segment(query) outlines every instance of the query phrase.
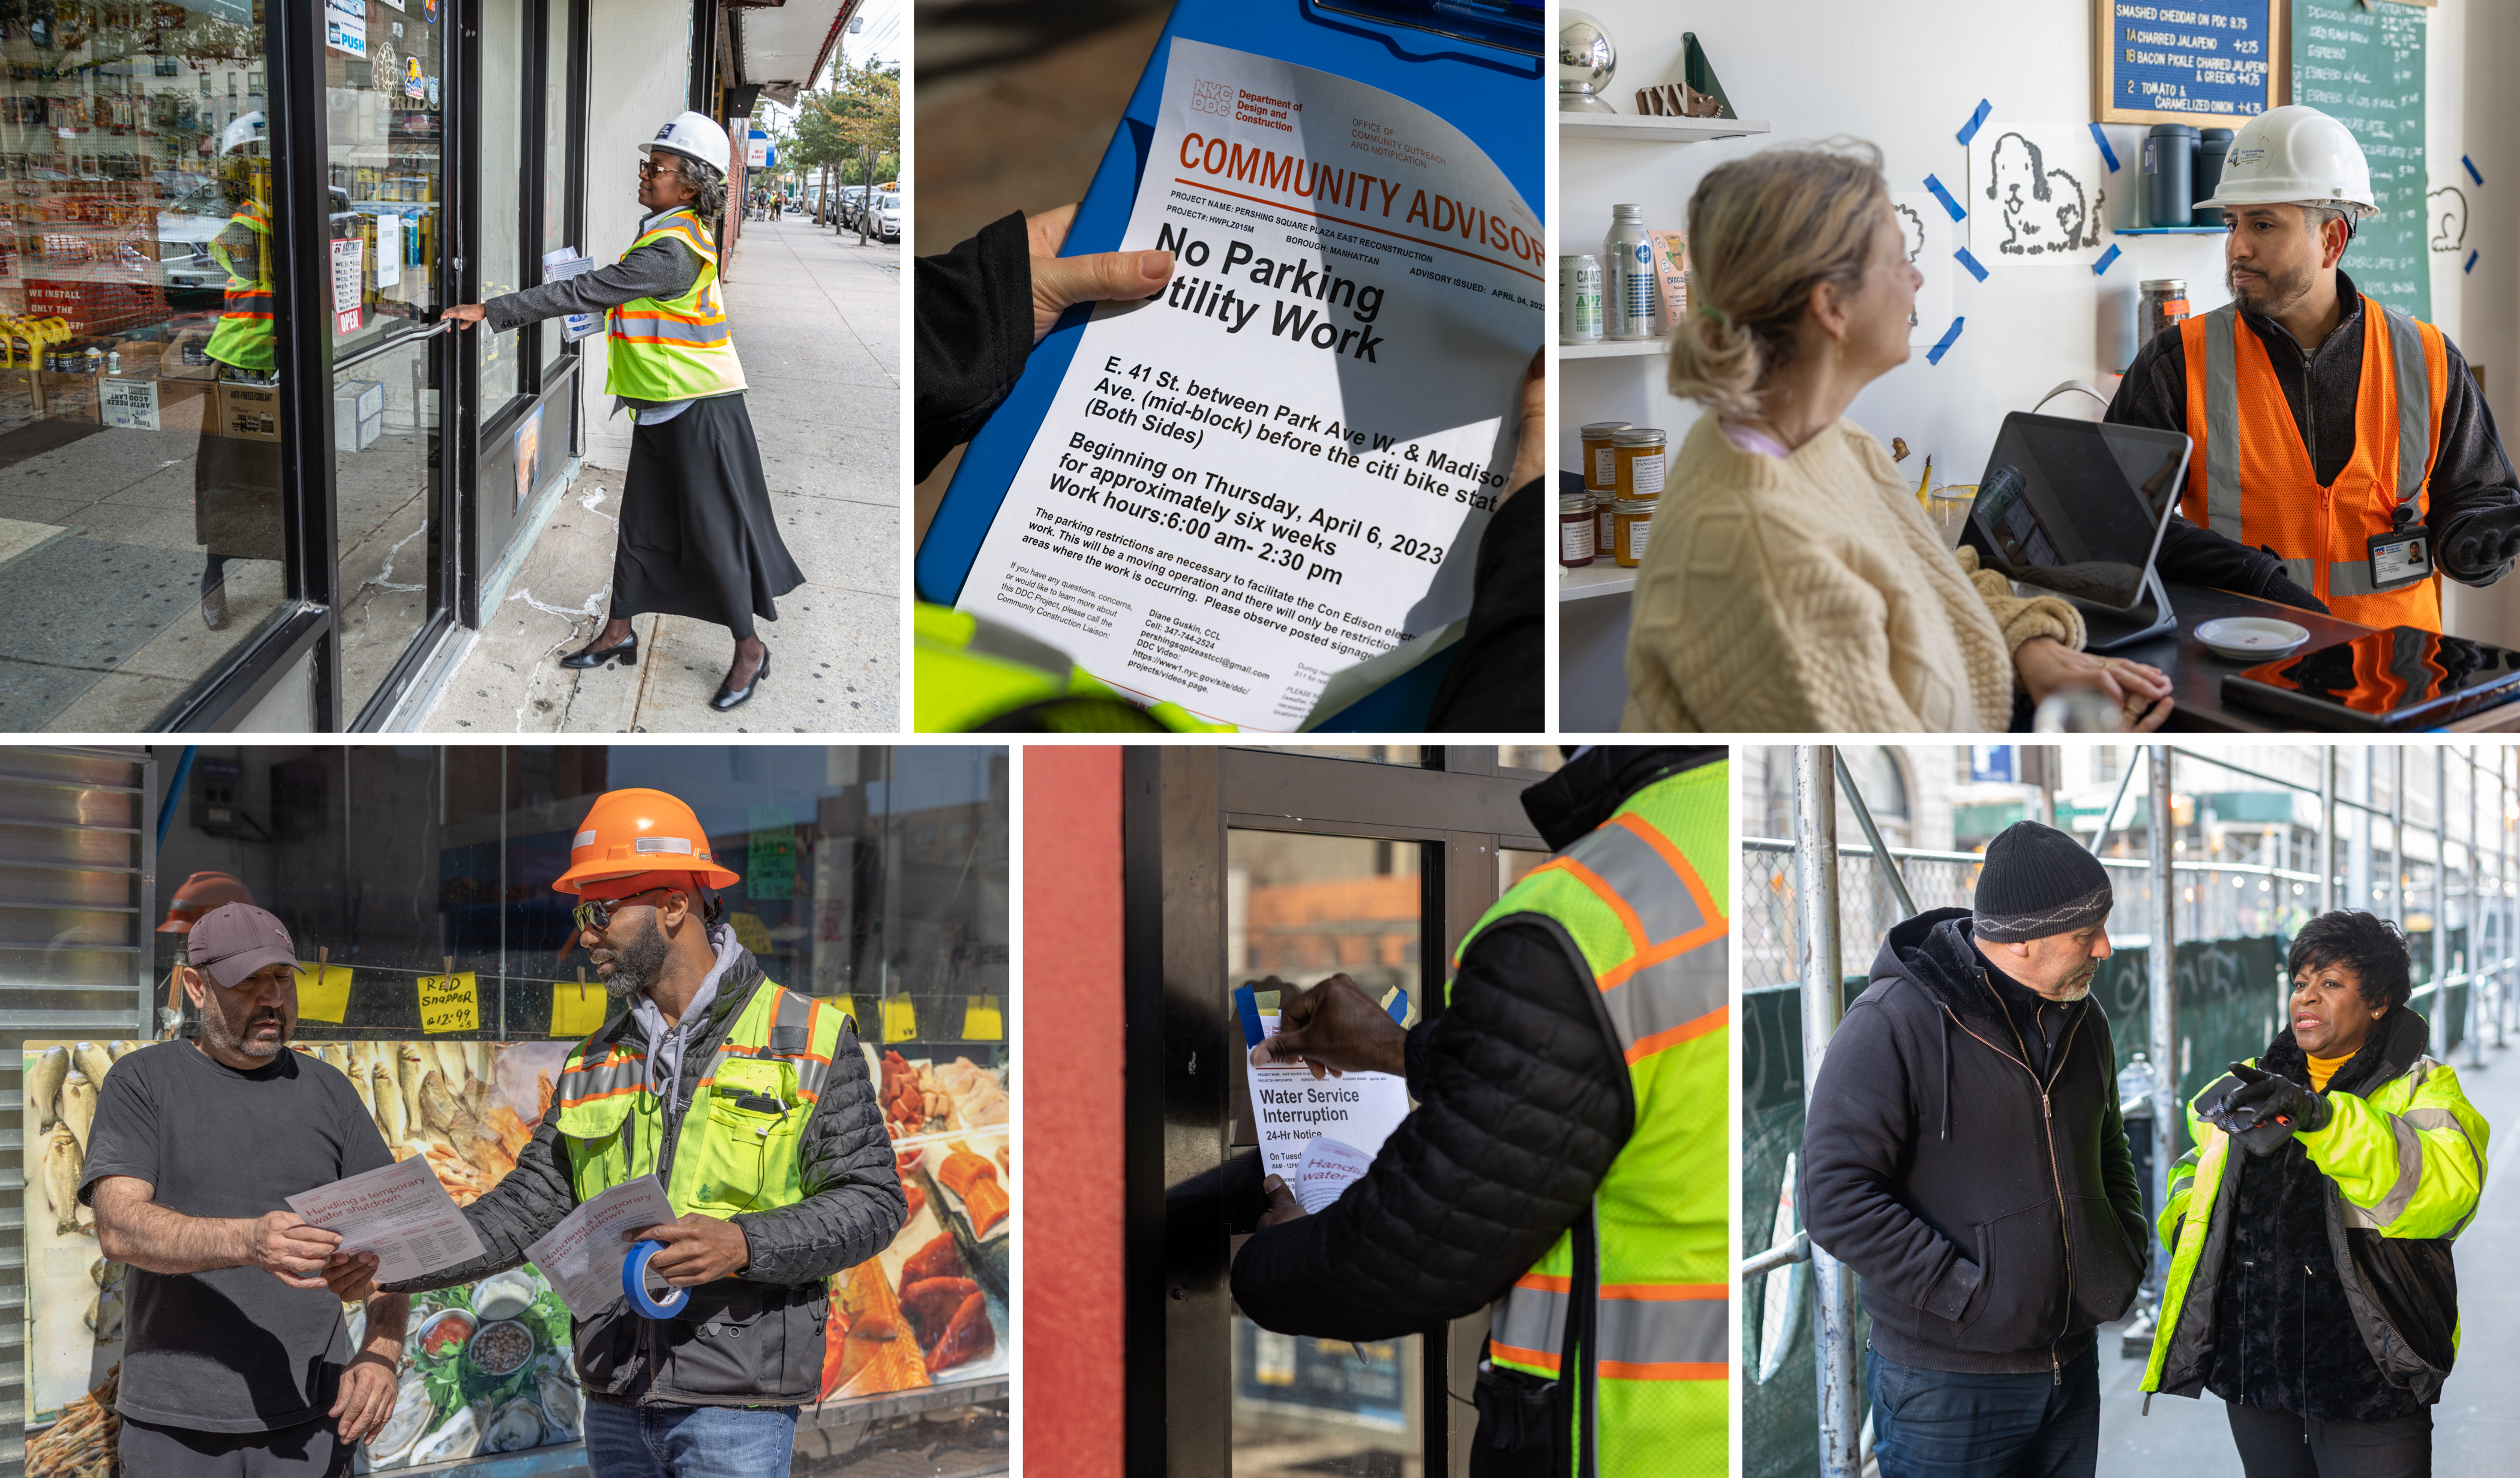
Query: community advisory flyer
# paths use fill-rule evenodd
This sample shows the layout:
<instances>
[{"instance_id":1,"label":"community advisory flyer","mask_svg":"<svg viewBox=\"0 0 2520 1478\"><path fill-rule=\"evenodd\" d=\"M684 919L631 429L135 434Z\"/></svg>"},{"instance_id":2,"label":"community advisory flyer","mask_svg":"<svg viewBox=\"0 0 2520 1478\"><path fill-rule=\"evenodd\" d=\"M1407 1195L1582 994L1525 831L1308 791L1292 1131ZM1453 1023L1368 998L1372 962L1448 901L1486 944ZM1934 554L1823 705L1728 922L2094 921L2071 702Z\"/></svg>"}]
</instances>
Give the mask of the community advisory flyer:
<instances>
[{"instance_id":1,"label":"community advisory flyer","mask_svg":"<svg viewBox=\"0 0 2520 1478\"><path fill-rule=\"evenodd\" d=\"M1260 56L1175 37L1158 120L1122 249L1171 249L1176 274L1158 298L1099 306L964 586L961 605L1050 643L1113 687L1239 727L1286 732L1302 724L1333 673L1435 632L1467 613L1477 546L1514 459L1521 380L1544 336L1544 248L1541 221L1479 148L1434 113L1372 86Z\"/></svg>"}]
</instances>

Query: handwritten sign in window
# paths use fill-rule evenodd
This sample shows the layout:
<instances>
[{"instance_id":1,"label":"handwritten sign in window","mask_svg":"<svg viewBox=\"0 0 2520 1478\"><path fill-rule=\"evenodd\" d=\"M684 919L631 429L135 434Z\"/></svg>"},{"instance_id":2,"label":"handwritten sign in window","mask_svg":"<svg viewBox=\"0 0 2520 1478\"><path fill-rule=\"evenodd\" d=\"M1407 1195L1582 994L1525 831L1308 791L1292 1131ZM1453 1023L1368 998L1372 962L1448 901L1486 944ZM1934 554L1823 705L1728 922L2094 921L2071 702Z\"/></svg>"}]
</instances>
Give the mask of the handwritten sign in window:
<instances>
[{"instance_id":1,"label":"handwritten sign in window","mask_svg":"<svg viewBox=\"0 0 2520 1478\"><path fill-rule=\"evenodd\" d=\"M434 977L423 976L418 979L419 1001L422 1030L430 1034L477 1030L479 1026L478 1005L475 973L470 971Z\"/></svg>"}]
</instances>

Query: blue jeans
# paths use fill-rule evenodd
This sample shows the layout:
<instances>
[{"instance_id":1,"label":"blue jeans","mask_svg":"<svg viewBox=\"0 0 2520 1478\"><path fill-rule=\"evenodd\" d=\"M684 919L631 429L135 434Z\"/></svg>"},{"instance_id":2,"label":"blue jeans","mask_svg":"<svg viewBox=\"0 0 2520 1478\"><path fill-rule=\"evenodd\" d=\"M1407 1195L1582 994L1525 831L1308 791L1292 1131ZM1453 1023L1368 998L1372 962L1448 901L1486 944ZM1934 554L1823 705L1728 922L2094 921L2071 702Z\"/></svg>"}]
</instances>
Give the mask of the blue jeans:
<instances>
[{"instance_id":1,"label":"blue jeans","mask_svg":"<svg viewBox=\"0 0 2520 1478\"><path fill-rule=\"evenodd\" d=\"M1865 1371L1882 1478L2090 1478L2095 1472L2099 1424L2097 1341L2062 1368L2060 1384L2050 1373L1986 1374L1933 1370L1895 1363L1867 1347Z\"/></svg>"},{"instance_id":2,"label":"blue jeans","mask_svg":"<svg viewBox=\"0 0 2520 1478\"><path fill-rule=\"evenodd\" d=\"M585 1403L584 1436L589 1466L596 1478L786 1478L789 1471L798 1417L798 1408L628 1407L590 1400Z\"/></svg>"}]
</instances>

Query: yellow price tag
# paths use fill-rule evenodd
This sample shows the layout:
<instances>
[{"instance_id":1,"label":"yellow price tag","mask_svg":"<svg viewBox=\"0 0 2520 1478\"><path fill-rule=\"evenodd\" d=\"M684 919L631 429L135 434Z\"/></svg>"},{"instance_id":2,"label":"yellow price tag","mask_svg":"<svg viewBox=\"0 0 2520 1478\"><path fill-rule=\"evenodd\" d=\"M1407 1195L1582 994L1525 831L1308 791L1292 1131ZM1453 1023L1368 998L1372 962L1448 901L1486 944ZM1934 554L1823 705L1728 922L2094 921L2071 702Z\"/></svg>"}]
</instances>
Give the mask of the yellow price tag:
<instances>
[{"instance_id":1,"label":"yellow price tag","mask_svg":"<svg viewBox=\"0 0 2520 1478\"><path fill-rule=\"evenodd\" d=\"M461 972L432 977L420 977L418 981L421 1023L423 1031L429 1034L477 1030L479 1026L475 972Z\"/></svg>"},{"instance_id":2,"label":"yellow price tag","mask_svg":"<svg viewBox=\"0 0 2520 1478\"><path fill-rule=\"evenodd\" d=\"M886 1043L891 1043L916 1040L919 1035L914 1006L908 996L894 996L883 999L880 1004L881 1019L881 1040Z\"/></svg>"},{"instance_id":3,"label":"yellow price tag","mask_svg":"<svg viewBox=\"0 0 2520 1478\"><path fill-rule=\"evenodd\" d=\"M961 1041L1002 1041L1005 1036L1004 1020L998 998L990 996L968 997Z\"/></svg>"},{"instance_id":4,"label":"yellow price tag","mask_svg":"<svg viewBox=\"0 0 2520 1478\"><path fill-rule=\"evenodd\" d=\"M606 989L599 983L555 983L550 1035L557 1038L582 1038L600 1029L605 1023L608 999Z\"/></svg>"},{"instance_id":5,"label":"yellow price tag","mask_svg":"<svg viewBox=\"0 0 2520 1478\"><path fill-rule=\"evenodd\" d=\"M295 966L299 1020L338 1024L344 1020L352 971L349 966L332 966L327 963L310 964L302 962Z\"/></svg>"}]
</instances>

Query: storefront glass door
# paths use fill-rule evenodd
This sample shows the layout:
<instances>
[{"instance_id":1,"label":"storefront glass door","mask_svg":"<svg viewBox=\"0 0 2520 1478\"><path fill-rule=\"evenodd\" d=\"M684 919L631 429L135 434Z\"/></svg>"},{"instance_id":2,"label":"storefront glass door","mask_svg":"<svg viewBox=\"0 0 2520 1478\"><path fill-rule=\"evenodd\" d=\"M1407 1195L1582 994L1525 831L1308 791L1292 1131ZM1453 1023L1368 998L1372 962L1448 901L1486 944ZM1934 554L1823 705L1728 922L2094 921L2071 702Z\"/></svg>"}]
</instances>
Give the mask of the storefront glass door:
<instances>
[{"instance_id":1,"label":"storefront glass door","mask_svg":"<svg viewBox=\"0 0 2520 1478\"><path fill-rule=\"evenodd\" d=\"M272 109L259 9L244 0L166 0L138 6L18 5L0 26L0 730L152 730L274 618L287 599L274 329L285 326L287 295L273 248Z\"/></svg>"},{"instance_id":2,"label":"storefront glass door","mask_svg":"<svg viewBox=\"0 0 2520 1478\"><path fill-rule=\"evenodd\" d=\"M1451 950L1507 884L1546 857L1518 802L1539 773L1502 766L1495 748L1432 745L1416 750L1161 747L1130 751L1124 767L1129 938L1131 1431L1160 1432L1159 1446L1132 1439L1130 1473L1184 1478L1308 1474L1403 1478L1465 1472L1472 1383L1486 1322L1483 1310L1450 1324L1360 1345L1273 1333L1242 1318L1230 1293L1231 1263L1256 1217L1258 1143L1235 988L1272 976L1303 988L1342 971L1375 997L1406 990L1416 1018L1439 1013ZM1554 751L1526 758L1553 765Z\"/></svg>"},{"instance_id":3,"label":"storefront glass door","mask_svg":"<svg viewBox=\"0 0 2520 1478\"><path fill-rule=\"evenodd\" d=\"M447 8L424 3L397 9L387 0L348 0L366 11L364 35L349 36L335 12L328 12L325 81L331 207L326 306L332 314L335 574L339 609L338 675L341 721L354 721L424 628L446 606L442 554L442 330L423 321L449 300L440 277L447 192L444 112Z\"/></svg>"}]
</instances>

